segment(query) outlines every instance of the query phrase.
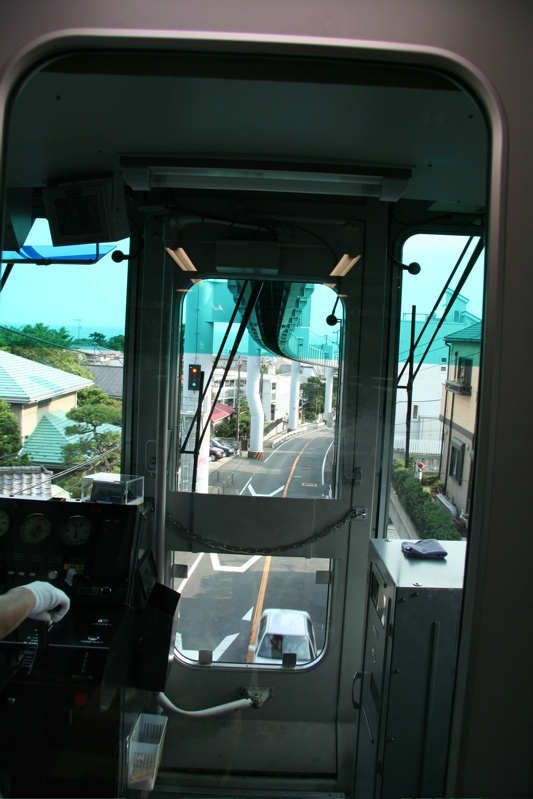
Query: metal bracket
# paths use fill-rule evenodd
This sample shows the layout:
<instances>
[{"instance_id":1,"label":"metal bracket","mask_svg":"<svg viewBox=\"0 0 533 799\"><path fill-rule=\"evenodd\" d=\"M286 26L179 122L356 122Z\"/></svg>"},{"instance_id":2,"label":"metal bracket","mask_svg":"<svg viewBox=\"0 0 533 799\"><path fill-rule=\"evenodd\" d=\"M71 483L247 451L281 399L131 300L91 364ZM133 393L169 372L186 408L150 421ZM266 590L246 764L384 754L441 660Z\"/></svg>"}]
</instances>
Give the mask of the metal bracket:
<instances>
[{"instance_id":1,"label":"metal bracket","mask_svg":"<svg viewBox=\"0 0 533 799\"><path fill-rule=\"evenodd\" d=\"M367 509L368 508L359 506L352 509L349 515L348 521L355 519L366 519Z\"/></svg>"},{"instance_id":2,"label":"metal bracket","mask_svg":"<svg viewBox=\"0 0 533 799\"><path fill-rule=\"evenodd\" d=\"M249 688L243 686L241 689L244 696L252 700L252 707L257 708L261 707L265 701L272 697L273 689L270 687L259 687Z\"/></svg>"},{"instance_id":3,"label":"metal bracket","mask_svg":"<svg viewBox=\"0 0 533 799\"><path fill-rule=\"evenodd\" d=\"M345 482L354 482L354 487L360 487L362 483L363 478L362 467L354 467L353 471L349 471L345 468L344 478Z\"/></svg>"}]
</instances>

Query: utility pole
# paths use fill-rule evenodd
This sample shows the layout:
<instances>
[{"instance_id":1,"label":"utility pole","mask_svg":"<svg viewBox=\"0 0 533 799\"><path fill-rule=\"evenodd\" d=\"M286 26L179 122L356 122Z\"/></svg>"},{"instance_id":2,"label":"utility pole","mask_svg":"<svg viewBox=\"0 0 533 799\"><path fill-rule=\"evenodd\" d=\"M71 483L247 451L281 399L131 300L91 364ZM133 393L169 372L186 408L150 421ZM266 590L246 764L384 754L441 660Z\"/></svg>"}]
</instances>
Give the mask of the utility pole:
<instances>
[{"instance_id":1,"label":"utility pole","mask_svg":"<svg viewBox=\"0 0 533 799\"><path fill-rule=\"evenodd\" d=\"M237 387L236 410L236 438L239 443L239 449L240 447L240 388L241 366L241 358L239 355L238 362L238 370Z\"/></svg>"}]
</instances>

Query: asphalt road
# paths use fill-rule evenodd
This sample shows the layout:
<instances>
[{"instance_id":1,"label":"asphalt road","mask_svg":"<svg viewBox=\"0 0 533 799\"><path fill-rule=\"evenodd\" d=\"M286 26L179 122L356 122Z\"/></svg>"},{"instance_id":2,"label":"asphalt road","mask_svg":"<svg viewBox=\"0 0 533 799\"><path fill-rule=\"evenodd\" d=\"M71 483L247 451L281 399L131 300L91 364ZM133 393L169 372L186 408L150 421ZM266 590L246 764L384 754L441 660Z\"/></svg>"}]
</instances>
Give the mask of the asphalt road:
<instances>
[{"instance_id":1,"label":"asphalt road","mask_svg":"<svg viewBox=\"0 0 533 799\"><path fill-rule=\"evenodd\" d=\"M324 647L328 585L316 581L317 572L329 570L327 559L307 559L285 556L274 557L205 553L176 553L175 560L188 566L188 578L175 581L174 587L181 593L177 646L182 655L192 660L198 660L200 650L211 650L213 662L245 663L250 660L249 647L254 641L260 615L264 609L273 607L307 610L312 618L319 650ZM306 433L293 437L275 450L265 450L265 459L261 461L240 457L225 458L213 464L210 473L210 492L270 496L274 499L289 497L329 498L332 472L333 434L328 428L311 426ZM280 503L280 520L283 513L283 503Z\"/></svg>"},{"instance_id":2,"label":"asphalt road","mask_svg":"<svg viewBox=\"0 0 533 799\"><path fill-rule=\"evenodd\" d=\"M308 610L312 618L319 650L324 647L328 585L316 584L316 572L328 570L328 561L324 559L303 559L299 558L197 553L184 555L180 552L179 563L189 561L189 577L183 581L176 581L176 589L181 593L177 643L180 652L186 657L197 661L199 650L211 650L213 661L220 662L244 663L249 659L248 648L254 641L258 621L263 610L272 607Z\"/></svg>"},{"instance_id":3,"label":"asphalt road","mask_svg":"<svg viewBox=\"0 0 533 799\"><path fill-rule=\"evenodd\" d=\"M289 439L276 449L265 448L265 460L255 460L244 456L225 458L210 465L209 491L215 493L257 495L279 497L299 497L326 498L330 497L334 438L331 429L311 425L306 432Z\"/></svg>"}]
</instances>

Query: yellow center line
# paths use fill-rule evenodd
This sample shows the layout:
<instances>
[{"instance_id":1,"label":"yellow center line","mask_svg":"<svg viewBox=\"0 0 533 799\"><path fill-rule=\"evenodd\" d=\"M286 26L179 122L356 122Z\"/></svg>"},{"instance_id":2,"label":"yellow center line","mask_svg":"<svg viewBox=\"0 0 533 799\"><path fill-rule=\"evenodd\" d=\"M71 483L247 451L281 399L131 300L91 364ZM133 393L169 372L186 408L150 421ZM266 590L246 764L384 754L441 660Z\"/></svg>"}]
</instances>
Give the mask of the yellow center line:
<instances>
[{"instance_id":1,"label":"yellow center line","mask_svg":"<svg viewBox=\"0 0 533 799\"><path fill-rule=\"evenodd\" d=\"M268 578L272 557L270 556L266 556L262 577L259 589L255 611L253 617L249 643L251 647L255 644L257 628L260 617L262 613ZM248 663L252 662L253 652L249 650L247 654L246 662Z\"/></svg>"},{"instance_id":2,"label":"yellow center line","mask_svg":"<svg viewBox=\"0 0 533 799\"><path fill-rule=\"evenodd\" d=\"M261 614L262 614L265 595L272 558L272 556L266 556L262 577L259 589L255 611L253 617L249 642L250 647L254 645L256 640L257 628ZM296 466L301 455L309 444L319 436L316 436L312 439L310 439L297 456L292 467L282 496L285 497ZM253 652L249 650L247 654L246 663L252 662Z\"/></svg>"},{"instance_id":3,"label":"yellow center line","mask_svg":"<svg viewBox=\"0 0 533 799\"><path fill-rule=\"evenodd\" d=\"M314 441L319 436L315 436L307 442L298 455L295 460L291 469L282 497L285 498L288 490L289 485L296 467L299 459L308 445Z\"/></svg>"}]
</instances>

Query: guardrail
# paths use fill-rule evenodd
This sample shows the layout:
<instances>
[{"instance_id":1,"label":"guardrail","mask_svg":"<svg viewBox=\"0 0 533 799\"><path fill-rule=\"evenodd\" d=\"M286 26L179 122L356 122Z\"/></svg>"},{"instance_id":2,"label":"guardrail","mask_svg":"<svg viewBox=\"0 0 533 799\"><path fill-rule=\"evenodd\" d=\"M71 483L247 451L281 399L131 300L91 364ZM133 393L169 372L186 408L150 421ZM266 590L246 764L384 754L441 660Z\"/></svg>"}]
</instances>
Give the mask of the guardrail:
<instances>
[{"instance_id":1,"label":"guardrail","mask_svg":"<svg viewBox=\"0 0 533 799\"><path fill-rule=\"evenodd\" d=\"M273 449L279 446L287 440L299 434L307 431L308 426L303 426L283 434L275 438L270 441L270 445Z\"/></svg>"}]
</instances>

